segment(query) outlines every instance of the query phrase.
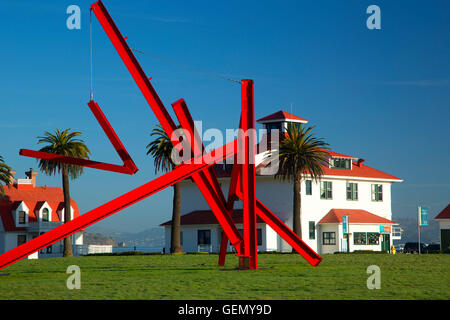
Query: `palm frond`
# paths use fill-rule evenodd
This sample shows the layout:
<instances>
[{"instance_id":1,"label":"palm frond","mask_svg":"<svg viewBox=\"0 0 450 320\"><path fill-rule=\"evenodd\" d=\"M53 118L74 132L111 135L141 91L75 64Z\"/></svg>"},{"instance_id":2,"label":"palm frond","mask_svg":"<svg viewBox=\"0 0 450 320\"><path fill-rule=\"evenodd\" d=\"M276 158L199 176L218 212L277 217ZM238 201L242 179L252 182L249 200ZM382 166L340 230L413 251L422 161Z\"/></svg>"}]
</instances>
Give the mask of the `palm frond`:
<instances>
[{"instance_id":1,"label":"palm frond","mask_svg":"<svg viewBox=\"0 0 450 320\"><path fill-rule=\"evenodd\" d=\"M173 145L169 137L162 127L161 125L156 125L152 131L150 136L155 138L146 146L147 150L147 155L151 155L153 157L155 169L155 174L159 171L167 172L173 169L175 165L172 160L171 157Z\"/></svg>"},{"instance_id":2,"label":"palm frond","mask_svg":"<svg viewBox=\"0 0 450 320\"><path fill-rule=\"evenodd\" d=\"M3 157L1 155L0 157L0 198L4 196L5 191L4 190L4 186L2 185L6 185L8 188L11 184L11 175L12 177L11 171L11 167L8 166L4 161Z\"/></svg>"},{"instance_id":3,"label":"palm frond","mask_svg":"<svg viewBox=\"0 0 450 320\"><path fill-rule=\"evenodd\" d=\"M53 133L45 131L43 136L38 136L38 144L47 144L38 151L57 154L75 158L86 159L90 159L91 152L84 142L84 141L78 138L82 136L82 132L75 131L71 132L69 128L61 131L57 128L55 132ZM39 160L39 167L42 172L48 175L53 175L60 172L64 167L68 168L69 175L71 179L77 179L84 171L84 167L75 165L61 163L49 160Z\"/></svg>"},{"instance_id":4,"label":"palm frond","mask_svg":"<svg viewBox=\"0 0 450 320\"><path fill-rule=\"evenodd\" d=\"M327 152L329 145L321 138L315 137L313 133L314 127L291 126L288 129L286 137L284 137L280 143L279 162L279 170L276 177L285 180L292 180L299 179L303 173L311 175L312 179L316 181L323 175L323 166L327 165L329 156Z\"/></svg>"}]
</instances>

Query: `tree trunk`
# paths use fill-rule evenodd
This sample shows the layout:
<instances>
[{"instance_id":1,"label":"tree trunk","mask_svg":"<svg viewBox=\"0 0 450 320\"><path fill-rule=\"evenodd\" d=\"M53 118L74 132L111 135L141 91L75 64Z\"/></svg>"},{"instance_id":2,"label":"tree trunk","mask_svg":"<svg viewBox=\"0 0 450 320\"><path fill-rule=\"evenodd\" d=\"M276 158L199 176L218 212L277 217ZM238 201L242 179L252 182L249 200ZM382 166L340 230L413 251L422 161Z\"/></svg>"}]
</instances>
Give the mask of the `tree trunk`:
<instances>
[{"instance_id":1,"label":"tree trunk","mask_svg":"<svg viewBox=\"0 0 450 320\"><path fill-rule=\"evenodd\" d=\"M301 177L300 175L294 179L294 187L293 208L293 229L294 233L298 235L301 239L302 238L301 217Z\"/></svg>"},{"instance_id":2,"label":"tree trunk","mask_svg":"<svg viewBox=\"0 0 450 320\"><path fill-rule=\"evenodd\" d=\"M65 210L64 217L65 223L66 223L71 220L71 201L69 187L69 181L68 166L64 165L63 169L62 178L64 198L64 212ZM69 236L64 239L64 246L63 257L69 257L73 256L71 241L71 236Z\"/></svg>"},{"instance_id":3,"label":"tree trunk","mask_svg":"<svg viewBox=\"0 0 450 320\"><path fill-rule=\"evenodd\" d=\"M180 184L176 183L173 187L174 191L173 200L172 225L171 226L171 250L170 248L171 253L179 253L183 252L181 245L181 233L180 229L181 217L180 210L181 212L181 191Z\"/></svg>"}]
</instances>

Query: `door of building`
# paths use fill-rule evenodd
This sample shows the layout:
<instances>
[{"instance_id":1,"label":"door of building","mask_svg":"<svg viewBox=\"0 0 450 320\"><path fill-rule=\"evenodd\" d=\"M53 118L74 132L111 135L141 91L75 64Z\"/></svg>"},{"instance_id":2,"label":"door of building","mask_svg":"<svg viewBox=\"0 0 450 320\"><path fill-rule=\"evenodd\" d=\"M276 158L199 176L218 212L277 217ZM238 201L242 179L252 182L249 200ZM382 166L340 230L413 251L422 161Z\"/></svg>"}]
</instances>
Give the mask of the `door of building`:
<instances>
[{"instance_id":1,"label":"door of building","mask_svg":"<svg viewBox=\"0 0 450 320\"><path fill-rule=\"evenodd\" d=\"M450 229L441 229L441 250L445 250L449 248L450 248Z\"/></svg>"},{"instance_id":2,"label":"door of building","mask_svg":"<svg viewBox=\"0 0 450 320\"><path fill-rule=\"evenodd\" d=\"M390 234L382 234L381 250L384 251L390 251Z\"/></svg>"}]
</instances>

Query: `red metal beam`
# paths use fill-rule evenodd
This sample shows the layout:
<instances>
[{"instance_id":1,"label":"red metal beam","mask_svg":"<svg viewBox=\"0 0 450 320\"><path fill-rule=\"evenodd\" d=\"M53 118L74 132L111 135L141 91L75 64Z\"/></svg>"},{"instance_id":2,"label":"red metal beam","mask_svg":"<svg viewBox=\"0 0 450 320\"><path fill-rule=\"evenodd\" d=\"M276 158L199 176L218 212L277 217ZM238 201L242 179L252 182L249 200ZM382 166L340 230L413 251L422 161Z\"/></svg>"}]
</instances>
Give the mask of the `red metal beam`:
<instances>
[{"instance_id":1,"label":"red metal beam","mask_svg":"<svg viewBox=\"0 0 450 320\"><path fill-rule=\"evenodd\" d=\"M315 266L319 265L322 260L322 258L312 249L296 234L288 227L256 197L256 212L259 217L266 223L283 239L290 245L304 258L312 265ZM237 195L241 200L243 197L242 192L238 189Z\"/></svg>"},{"instance_id":2,"label":"red metal beam","mask_svg":"<svg viewBox=\"0 0 450 320\"><path fill-rule=\"evenodd\" d=\"M131 158L129 154L121 141L111 125L99 106L95 101L91 100L88 103L89 108L94 115L113 146L122 160L125 166L135 173L138 171L137 167Z\"/></svg>"},{"instance_id":3,"label":"red metal beam","mask_svg":"<svg viewBox=\"0 0 450 320\"><path fill-rule=\"evenodd\" d=\"M234 208L234 204L236 197L236 189L239 182L239 174L241 170L240 166L237 162L237 158L235 155L231 176L228 195L227 205L228 215L231 216L233 212ZM228 239L227 235L224 233L222 234L218 265L222 267L225 263L226 255L227 251ZM242 247L241 251L243 252L244 250Z\"/></svg>"},{"instance_id":4,"label":"red metal beam","mask_svg":"<svg viewBox=\"0 0 450 320\"><path fill-rule=\"evenodd\" d=\"M106 117L97 103L92 100L87 104L94 115L124 164L123 166L118 165L70 157L49 153L24 149L19 150L19 155L41 159L50 160L60 162L103 170L127 174L131 175L136 173L138 169L119 138Z\"/></svg>"},{"instance_id":5,"label":"red metal beam","mask_svg":"<svg viewBox=\"0 0 450 320\"><path fill-rule=\"evenodd\" d=\"M235 155L234 158L231 176L228 194L227 206L228 214L231 216L234 210L234 205L236 197L237 188L239 183L239 175L241 171L241 167L237 160L237 155ZM219 255L218 266L224 266L227 252L228 238L224 232L222 235L220 248ZM242 129L242 115L241 117L238 128ZM242 253L244 250L242 246ZM243 247L243 242L242 245Z\"/></svg>"},{"instance_id":6,"label":"red metal beam","mask_svg":"<svg viewBox=\"0 0 450 320\"><path fill-rule=\"evenodd\" d=\"M117 27L102 2L99 1L92 4L91 8L112 43L144 96L163 128L168 134L172 131L176 129L176 126L150 82L148 78L143 70Z\"/></svg>"},{"instance_id":7,"label":"red metal beam","mask_svg":"<svg viewBox=\"0 0 450 320\"><path fill-rule=\"evenodd\" d=\"M236 249L239 254L242 248L241 244L243 240L231 217L228 213L224 196L212 167L209 168L201 172L192 175L192 178L199 188L223 229L225 234L229 237L231 243ZM196 128L195 127L193 119L183 98L172 104L173 108L182 128L188 132L189 142L192 147L192 151L196 157L202 154L204 147Z\"/></svg>"},{"instance_id":8,"label":"red metal beam","mask_svg":"<svg viewBox=\"0 0 450 320\"><path fill-rule=\"evenodd\" d=\"M19 152L20 155L34 158L39 159L49 160L86 167L120 173L129 174L133 174L132 170L126 166L122 166L100 162L89 160L75 158L49 153L25 149L21 149Z\"/></svg>"},{"instance_id":9,"label":"red metal beam","mask_svg":"<svg viewBox=\"0 0 450 320\"><path fill-rule=\"evenodd\" d=\"M176 126L150 82L122 35L101 1L99 1L91 5L93 11L114 46L154 113L169 137L172 137L172 133L176 128ZM235 241L233 245L237 246L240 242L237 236L233 231L233 226L226 220L219 218L226 215L218 212L225 206L220 202L224 201L223 193L217 191L217 187L218 183L214 175L211 173L200 173L198 178L195 174L193 178L197 184L208 203L212 205L211 209L215 213L219 220L224 223L223 227L229 237Z\"/></svg>"},{"instance_id":10,"label":"red metal beam","mask_svg":"<svg viewBox=\"0 0 450 320\"><path fill-rule=\"evenodd\" d=\"M59 226L1 255L0 256L0 269L4 268L14 263L27 256L69 236L74 233L107 217L172 185L190 176L194 173L204 170L215 162L221 160L225 157L233 156L234 153L227 153L227 145L229 150L232 150L230 144L238 144L234 141L226 145L221 147L222 151L216 155L212 152L205 155L211 158L207 161L203 161L199 164L182 164L176 167L171 171L103 205Z\"/></svg>"},{"instance_id":11,"label":"red metal beam","mask_svg":"<svg viewBox=\"0 0 450 320\"><path fill-rule=\"evenodd\" d=\"M226 202L214 171L209 167L215 162L236 154L238 141L232 142L205 155L199 163L195 161L201 154L203 147L200 143L194 143L195 139L191 142L195 151L193 163L180 165L170 172L91 211L26 243L7 252L0 256L0 269L9 265L100 220L133 204L181 180L192 176L223 228L225 234L223 239L229 238L238 251L238 255L250 257L250 268L257 268L256 253L256 223L255 212L297 251L313 265L318 265L322 259L255 197L254 146L254 141L246 135L243 149L245 158L244 165L236 166L238 173L234 173L230 188L228 203ZM124 62L165 131L171 137L176 127L174 123L124 39L100 0L91 6L99 21ZM123 146L98 105L93 102L89 106L124 162L124 167L87 160L77 159L27 150L20 150L25 155L38 155L56 161L78 164L98 168L109 166L107 170L115 171L127 169L131 171L137 169ZM242 95L243 114L242 127L246 129L254 129L253 82L249 80L243 80ZM233 202L230 198L235 193L244 201L244 223L246 231L245 235L247 246L242 248L242 239L231 219ZM177 115L181 120L183 128L195 132L192 119L185 105L181 104ZM242 187L238 181L240 175L242 182Z\"/></svg>"},{"instance_id":12,"label":"red metal beam","mask_svg":"<svg viewBox=\"0 0 450 320\"><path fill-rule=\"evenodd\" d=\"M249 261L249 269L257 269L257 245L256 222L256 214L255 209L256 205L255 172L255 136L254 125L255 121L254 114L253 87L254 85L252 80L241 80L241 87L242 111L241 119L242 123L242 130L240 130L240 136L239 141L240 149L238 153L238 157L240 152L245 162L240 166L242 174L240 180L242 184L243 217L244 235L244 255Z\"/></svg>"}]
</instances>

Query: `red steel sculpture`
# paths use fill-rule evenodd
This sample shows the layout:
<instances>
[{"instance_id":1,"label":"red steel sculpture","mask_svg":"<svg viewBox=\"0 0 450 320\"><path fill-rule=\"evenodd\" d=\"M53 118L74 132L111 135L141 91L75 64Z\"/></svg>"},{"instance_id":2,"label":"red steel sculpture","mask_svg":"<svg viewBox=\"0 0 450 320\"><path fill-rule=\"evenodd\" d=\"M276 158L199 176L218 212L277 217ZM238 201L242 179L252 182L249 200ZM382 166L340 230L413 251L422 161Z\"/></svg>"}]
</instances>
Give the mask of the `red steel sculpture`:
<instances>
[{"instance_id":1,"label":"red steel sculpture","mask_svg":"<svg viewBox=\"0 0 450 320\"><path fill-rule=\"evenodd\" d=\"M31 240L5 253L0 256L0 270L44 248L125 208L186 178L191 178L196 183L224 232L221 243L219 258L219 265L224 265L228 240L233 245L240 260L240 266L247 269L257 269L257 250L256 219L257 215L313 266L317 266L322 260L320 256L306 244L256 197L255 186L255 148L254 85L253 80L241 80L241 89L242 109L239 135L237 139L204 155L204 148L184 99L177 100L172 106L193 153L191 159L178 165L171 171L137 188ZM171 138L177 127L156 92L102 2L98 1L91 5L91 8L165 131ZM138 170L136 166L97 103L91 100L88 105L123 162L123 166L23 149L19 151L21 155L40 159L44 159L109 171L134 175ZM222 161L229 157L235 157L227 200L226 200L212 166L214 163ZM243 237L232 220L231 215L236 196L243 201ZM172 142L177 149L181 148L177 139ZM242 161L236 161L239 155Z\"/></svg>"}]
</instances>

